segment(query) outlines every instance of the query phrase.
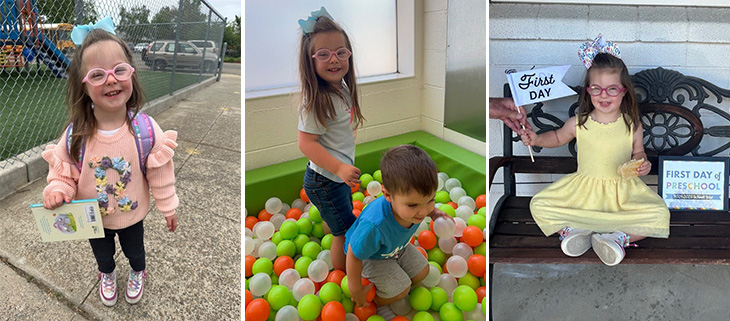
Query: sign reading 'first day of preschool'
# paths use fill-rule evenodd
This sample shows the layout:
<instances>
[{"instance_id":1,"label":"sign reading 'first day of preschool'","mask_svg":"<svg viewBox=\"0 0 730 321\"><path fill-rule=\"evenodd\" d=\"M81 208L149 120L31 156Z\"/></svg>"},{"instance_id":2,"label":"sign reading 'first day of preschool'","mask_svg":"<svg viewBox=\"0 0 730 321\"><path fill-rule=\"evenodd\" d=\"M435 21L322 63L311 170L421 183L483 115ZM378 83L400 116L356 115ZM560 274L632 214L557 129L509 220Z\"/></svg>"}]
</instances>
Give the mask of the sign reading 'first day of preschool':
<instances>
[{"instance_id":1,"label":"sign reading 'first day of preschool'","mask_svg":"<svg viewBox=\"0 0 730 321\"><path fill-rule=\"evenodd\" d=\"M570 67L569 64L564 66L557 66L530 70L506 74L508 82L515 105L520 106L564 97L576 94L573 90L563 83L562 79L564 75Z\"/></svg>"},{"instance_id":2,"label":"sign reading 'first day of preschool'","mask_svg":"<svg viewBox=\"0 0 730 321\"><path fill-rule=\"evenodd\" d=\"M670 210L715 211L728 211L728 169L730 165L730 159L721 157L696 157L674 156L659 156L658 191Z\"/></svg>"}]
</instances>

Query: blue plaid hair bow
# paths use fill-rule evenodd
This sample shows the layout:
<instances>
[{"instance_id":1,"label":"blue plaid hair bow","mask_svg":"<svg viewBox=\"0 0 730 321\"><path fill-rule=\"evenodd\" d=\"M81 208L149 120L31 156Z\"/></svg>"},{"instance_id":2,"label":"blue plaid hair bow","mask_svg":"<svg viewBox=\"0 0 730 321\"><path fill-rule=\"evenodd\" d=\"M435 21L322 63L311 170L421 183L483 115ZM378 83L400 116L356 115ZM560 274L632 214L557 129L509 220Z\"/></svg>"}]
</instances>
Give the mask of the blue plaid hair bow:
<instances>
[{"instance_id":1,"label":"blue plaid hair bow","mask_svg":"<svg viewBox=\"0 0 730 321\"><path fill-rule=\"evenodd\" d=\"M330 19L330 20L334 20L322 5L319 11L312 11L310 16L305 20L299 18L298 23L300 25L302 30L304 34L307 34L313 32L314 26L318 18L324 16Z\"/></svg>"},{"instance_id":2,"label":"blue plaid hair bow","mask_svg":"<svg viewBox=\"0 0 730 321\"><path fill-rule=\"evenodd\" d=\"M76 46L81 46L84 40L90 31L96 29L101 29L106 31L116 36L115 27L111 17L105 17L97 22L96 24L92 24L76 26L72 29L71 38Z\"/></svg>"}]
</instances>

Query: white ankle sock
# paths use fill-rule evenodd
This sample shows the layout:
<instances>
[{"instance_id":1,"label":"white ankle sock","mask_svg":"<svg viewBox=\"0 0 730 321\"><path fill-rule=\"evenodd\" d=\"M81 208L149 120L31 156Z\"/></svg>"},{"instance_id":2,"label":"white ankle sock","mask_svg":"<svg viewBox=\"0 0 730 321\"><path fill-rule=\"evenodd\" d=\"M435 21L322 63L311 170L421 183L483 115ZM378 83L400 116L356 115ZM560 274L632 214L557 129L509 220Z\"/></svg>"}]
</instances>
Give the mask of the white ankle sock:
<instances>
[{"instance_id":1,"label":"white ankle sock","mask_svg":"<svg viewBox=\"0 0 730 321\"><path fill-rule=\"evenodd\" d=\"M387 321L389 321L395 318L395 314L390 307L390 305L385 305L381 306L377 306L377 314L378 315L382 317Z\"/></svg>"}]
</instances>

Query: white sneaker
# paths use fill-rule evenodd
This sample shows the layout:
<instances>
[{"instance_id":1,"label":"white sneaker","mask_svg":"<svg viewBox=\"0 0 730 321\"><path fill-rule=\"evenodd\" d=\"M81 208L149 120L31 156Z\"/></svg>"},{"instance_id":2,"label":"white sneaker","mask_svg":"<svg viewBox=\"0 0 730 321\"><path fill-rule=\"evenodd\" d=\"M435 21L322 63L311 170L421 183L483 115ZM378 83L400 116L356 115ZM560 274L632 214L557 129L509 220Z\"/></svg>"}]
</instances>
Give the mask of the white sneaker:
<instances>
[{"instance_id":1,"label":"white sneaker","mask_svg":"<svg viewBox=\"0 0 730 321\"><path fill-rule=\"evenodd\" d=\"M146 270L139 271L139 272L131 270L130 271L125 297L126 301L131 304L135 304L140 300L143 293L144 285L144 281L146 278Z\"/></svg>"},{"instance_id":2,"label":"white sneaker","mask_svg":"<svg viewBox=\"0 0 730 321\"><path fill-rule=\"evenodd\" d=\"M577 229L569 227L565 227L560 231L561 237L561 249L567 256L576 257L581 256L591 248L591 235L595 232L588 230Z\"/></svg>"},{"instance_id":3,"label":"white sneaker","mask_svg":"<svg viewBox=\"0 0 730 321\"><path fill-rule=\"evenodd\" d=\"M594 234L592 237L592 245L595 252L604 264L611 266L619 264L625 256L625 252L624 248L629 246L629 236L623 232L618 231L610 234Z\"/></svg>"},{"instance_id":4,"label":"white sneaker","mask_svg":"<svg viewBox=\"0 0 730 321\"><path fill-rule=\"evenodd\" d=\"M117 295L116 276L115 271L109 273L99 272L98 276L98 280L100 280L99 287L99 292L102 303L107 306L114 306L117 300Z\"/></svg>"}]
</instances>

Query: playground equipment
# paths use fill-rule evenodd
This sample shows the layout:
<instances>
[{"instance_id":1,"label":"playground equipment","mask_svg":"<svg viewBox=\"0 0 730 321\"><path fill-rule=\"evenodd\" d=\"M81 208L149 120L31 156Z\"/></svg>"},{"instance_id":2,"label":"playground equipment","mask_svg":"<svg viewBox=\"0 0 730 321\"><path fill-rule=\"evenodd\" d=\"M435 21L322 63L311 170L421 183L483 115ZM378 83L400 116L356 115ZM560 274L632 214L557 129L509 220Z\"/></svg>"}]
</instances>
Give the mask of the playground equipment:
<instances>
[{"instance_id":1,"label":"playground equipment","mask_svg":"<svg viewBox=\"0 0 730 321\"><path fill-rule=\"evenodd\" d=\"M33 59L37 59L46 64L58 78L67 78L66 71L71 62L52 40L46 36L42 30L37 8L34 0L0 0L0 56L0 68L15 67L24 67L28 68Z\"/></svg>"}]
</instances>

